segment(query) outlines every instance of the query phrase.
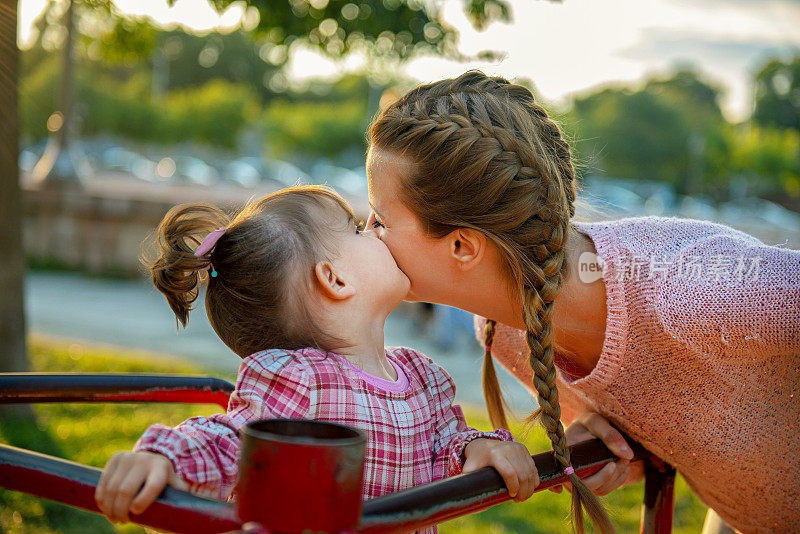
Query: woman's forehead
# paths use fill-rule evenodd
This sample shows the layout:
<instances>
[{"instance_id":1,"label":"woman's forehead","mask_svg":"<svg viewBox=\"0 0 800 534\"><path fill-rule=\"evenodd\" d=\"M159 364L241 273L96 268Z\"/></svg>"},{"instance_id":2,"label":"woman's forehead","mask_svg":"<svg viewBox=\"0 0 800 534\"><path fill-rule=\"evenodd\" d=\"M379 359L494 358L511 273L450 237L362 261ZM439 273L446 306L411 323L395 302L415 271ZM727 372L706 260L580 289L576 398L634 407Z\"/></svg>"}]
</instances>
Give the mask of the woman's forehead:
<instances>
[{"instance_id":1,"label":"woman's forehead","mask_svg":"<svg viewBox=\"0 0 800 534\"><path fill-rule=\"evenodd\" d=\"M369 151L367 159L367 173L370 201L376 211L385 210L392 201L398 198L398 189L408 173L412 170L413 164L404 156L372 146Z\"/></svg>"},{"instance_id":2,"label":"woman's forehead","mask_svg":"<svg viewBox=\"0 0 800 534\"><path fill-rule=\"evenodd\" d=\"M406 175L413 171L415 165L412 159L407 156L398 153L392 150L388 150L372 145L367 153L367 173L376 173L392 175L392 178L398 178L402 175Z\"/></svg>"}]
</instances>

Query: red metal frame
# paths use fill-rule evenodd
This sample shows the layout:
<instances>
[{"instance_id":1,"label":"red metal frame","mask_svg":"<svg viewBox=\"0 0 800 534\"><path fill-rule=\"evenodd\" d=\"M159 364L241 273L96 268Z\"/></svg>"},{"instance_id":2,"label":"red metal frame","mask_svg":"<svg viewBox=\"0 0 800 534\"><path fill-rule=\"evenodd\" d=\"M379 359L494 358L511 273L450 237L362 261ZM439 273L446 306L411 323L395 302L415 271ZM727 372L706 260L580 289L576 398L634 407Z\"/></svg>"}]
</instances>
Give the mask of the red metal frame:
<instances>
[{"instance_id":1,"label":"red metal frame","mask_svg":"<svg viewBox=\"0 0 800 534\"><path fill-rule=\"evenodd\" d=\"M102 470L61 459L5 445L0 445L0 486L9 489L26 493L100 514L94 499L95 490ZM225 503L200 497L190 493L172 488L167 488L159 499L142 514L132 518L136 523L172 532L196 532L200 534L212 534L239 529L241 525L233 507Z\"/></svg>"},{"instance_id":2,"label":"red metal frame","mask_svg":"<svg viewBox=\"0 0 800 534\"><path fill-rule=\"evenodd\" d=\"M70 375L15 374L0 376L0 403L71 401L91 402L104 401L213 402L225 406L233 384L204 377L151 375ZM483 510L510 499L500 475L493 468L485 468L478 471L438 481L364 502L357 533L405 532ZM102 472L98 469L0 444L0 486L99 513L94 500L94 490ZM213 533L241 530L241 526L235 506L168 487L157 501L142 514L132 518L136 523L171 532ZM635 459L646 459L645 498L642 511L641 534L668 534L671 530L675 470L654 457L640 445L634 444ZM571 460L579 477L585 478L617 458L600 440L594 439L571 446ZM541 481L536 492L565 482L566 478L550 451L533 456ZM285 514L300 517L314 504L305 500L284 509ZM88 391L92 383L99 384L102 391ZM36 381L42 389L35 391ZM183 379L200 380L192 383Z\"/></svg>"},{"instance_id":3,"label":"red metal frame","mask_svg":"<svg viewBox=\"0 0 800 534\"><path fill-rule=\"evenodd\" d=\"M162 374L82 373L2 373L0 377L0 404L66 402L155 402L210 403L217 404L226 410L230 394L234 391L234 385L229 381L212 377Z\"/></svg>"},{"instance_id":4,"label":"red metal frame","mask_svg":"<svg viewBox=\"0 0 800 534\"><path fill-rule=\"evenodd\" d=\"M645 493L640 526L640 534L670 534L672 527L674 504L674 489L676 472L675 468L656 457L651 457L645 464Z\"/></svg>"}]
</instances>

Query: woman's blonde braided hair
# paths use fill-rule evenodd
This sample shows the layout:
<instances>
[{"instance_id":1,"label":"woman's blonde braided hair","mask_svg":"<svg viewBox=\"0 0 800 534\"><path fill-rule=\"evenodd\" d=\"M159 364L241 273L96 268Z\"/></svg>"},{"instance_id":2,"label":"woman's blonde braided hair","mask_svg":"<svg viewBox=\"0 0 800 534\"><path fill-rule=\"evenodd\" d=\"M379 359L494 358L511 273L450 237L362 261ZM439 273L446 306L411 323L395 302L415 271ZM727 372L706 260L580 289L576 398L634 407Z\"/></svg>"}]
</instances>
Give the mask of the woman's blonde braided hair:
<instances>
[{"instance_id":1,"label":"woman's blonde braided hair","mask_svg":"<svg viewBox=\"0 0 800 534\"><path fill-rule=\"evenodd\" d=\"M555 458L565 469L571 464L561 417L554 360L552 316L554 301L561 288L566 271L565 256L576 192L575 173L568 145L558 127L525 87L471 70L459 77L417 87L387 108L374 120L369 132L369 145L407 157L413 164L399 188L402 201L418 216L430 235L441 238L456 228L469 228L482 232L499 248L512 282L511 296L521 302L539 407L528 420L539 419L552 442ZM584 531L582 509L584 505L594 526L603 534L615 530L597 496L585 486L575 474L571 474L573 527L579 534ZM504 404L490 354L495 322L488 319L485 329L484 393L493 426L507 427Z\"/></svg>"}]
</instances>

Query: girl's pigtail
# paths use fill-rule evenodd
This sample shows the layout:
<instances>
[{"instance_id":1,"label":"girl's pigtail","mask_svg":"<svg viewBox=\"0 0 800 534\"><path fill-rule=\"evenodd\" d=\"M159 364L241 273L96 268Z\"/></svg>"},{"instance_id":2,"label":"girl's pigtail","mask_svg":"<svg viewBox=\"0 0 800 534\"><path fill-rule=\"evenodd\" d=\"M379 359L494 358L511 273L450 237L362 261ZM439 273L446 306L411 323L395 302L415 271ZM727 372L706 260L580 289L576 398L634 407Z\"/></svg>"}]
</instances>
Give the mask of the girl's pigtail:
<instances>
[{"instance_id":1,"label":"girl's pigtail","mask_svg":"<svg viewBox=\"0 0 800 534\"><path fill-rule=\"evenodd\" d=\"M199 294L199 283L209 265L212 255L217 252L219 245L212 251L200 257L195 256L194 252L207 234L229 223L230 217L218 207L204 203L189 203L172 207L164 217L156 230L155 243L155 258L148 258L144 252L147 242L143 244L142 262L150 272L154 285L166 298L170 307L176 316L176 328L179 322L185 329L188 322L189 313Z\"/></svg>"},{"instance_id":2,"label":"girl's pigtail","mask_svg":"<svg viewBox=\"0 0 800 534\"><path fill-rule=\"evenodd\" d=\"M508 406L500 387L495 368L491 351L496 324L494 320L487 319L484 328L484 338L485 350L482 371L482 381L483 393L487 410L491 423L494 428L500 428L509 429L506 414Z\"/></svg>"}]
</instances>

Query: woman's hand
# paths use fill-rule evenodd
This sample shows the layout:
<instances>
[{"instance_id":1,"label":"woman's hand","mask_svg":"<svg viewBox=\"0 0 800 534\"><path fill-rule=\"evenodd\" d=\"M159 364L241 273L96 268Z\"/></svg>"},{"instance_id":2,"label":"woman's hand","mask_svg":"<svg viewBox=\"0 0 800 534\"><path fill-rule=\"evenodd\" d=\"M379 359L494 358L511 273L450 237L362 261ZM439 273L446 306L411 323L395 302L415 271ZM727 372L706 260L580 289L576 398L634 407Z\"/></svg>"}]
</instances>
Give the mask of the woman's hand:
<instances>
[{"instance_id":1,"label":"woman's hand","mask_svg":"<svg viewBox=\"0 0 800 534\"><path fill-rule=\"evenodd\" d=\"M568 446L591 439L598 438L620 459L609 463L596 473L581 480L587 487L598 495L602 496L607 494L621 486L635 483L642 479L644 474L644 461L630 462L633 457L633 452L619 431L614 428L603 416L592 412L585 412L576 418L565 430L566 437ZM562 485L548 488L557 493L561 493ZM572 492L572 486L568 482L563 485L568 491Z\"/></svg>"},{"instance_id":2,"label":"woman's hand","mask_svg":"<svg viewBox=\"0 0 800 534\"><path fill-rule=\"evenodd\" d=\"M462 472L471 472L487 466L493 466L503 478L510 496L517 502L522 502L530 497L540 482L535 464L528 450L522 443L502 441L483 438L478 438L469 442L464 452L466 460Z\"/></svg>"},{"instance_id":3,"label":"woman's hand","mask_svg":"<svg viewBox=\"0 0 800 534\"><path fill-rule=\"evenodd\" d=\"M136 452L117 452L110 458L102 474L95 493L95 499L100 510L113 522L129 522L128 513L140 514L154 502L167 484L184 489L188 486L176 476L172 463L167 457L153 452L140 451Z\"/></svg>"}]
</instances>

